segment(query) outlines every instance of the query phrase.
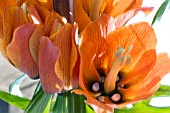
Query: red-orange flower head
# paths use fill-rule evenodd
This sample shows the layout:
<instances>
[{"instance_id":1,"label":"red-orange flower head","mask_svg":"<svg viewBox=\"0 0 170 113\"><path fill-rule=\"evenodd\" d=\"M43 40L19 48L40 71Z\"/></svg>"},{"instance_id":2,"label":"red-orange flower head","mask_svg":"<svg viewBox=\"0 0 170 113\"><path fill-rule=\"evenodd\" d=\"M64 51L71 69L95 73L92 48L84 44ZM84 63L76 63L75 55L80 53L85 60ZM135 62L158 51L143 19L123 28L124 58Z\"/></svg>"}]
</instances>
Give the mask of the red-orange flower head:
<instances>
[{"instance_id":1,"label":"red-orange flower head","mask_svg":"<svg viewBox=\"0 0 170 113\"><path fill-rule=\"evenodd\" d=\"M120 108L124 107L128 104L142 100L147 99L157 91L161 78L170 71L170 59L166 53L156 54L156 42L157 42L155 34L152 28L148 23L144 22L137 23L122 27L117 23L121 23L119 19L114 19L111 17L103 14L98 20L91 23L85 28L82 34L82 42L79 49L80 51L81 62L80 67L80 73L79 80L80 86L82 90L74 90L74 93L86 95L87 99L86 103L92 106L96 112L106 111L113 112L113 108Z\"/></svg>"},{"instance_id":2,"label":"red-orange flower head","mask_svg":"<svg viewBox=\"0 0 170 113\"><path fill-rule=\"evenodd\" d=\"M53 11L50 12L44 8L38 1L30 0L22 0L17 4L20 6L23 1L26 5L26 12L21 7L16 6L12 7L6 7L5 9L1 9L2 12L0 16L1 21L0 22L0 50L3 56L13 65L21 71L27 74L30 78L35 79L40 77L40 81L42 85L42 87L46 93L50 93L63 92L73 88L78 88L79 59L79 54L75 43L75 39L77 28L77 24L73 25L63 21L63 18L58 14Z\"/></svg>"},{"instance_id":3,"label":"red-orange flower head","mask_svg":"<svg viewBox=\"0 0 170 113\"><path fill-rule=\"evenodd\" d=\"M115 18L123 14L128 12L131 16L131 18L136 15L138 11L141 11L147 14L152 11L153 8L151 7L141 7L142 5L143 0L127 0L129 1L121 0L74 0L74 18L76 22L79 26L79 32L81 33L83 30L90 22L95 20L98 19L102 12L103 13L107 14Z\"/></svg>"}]
</instances>

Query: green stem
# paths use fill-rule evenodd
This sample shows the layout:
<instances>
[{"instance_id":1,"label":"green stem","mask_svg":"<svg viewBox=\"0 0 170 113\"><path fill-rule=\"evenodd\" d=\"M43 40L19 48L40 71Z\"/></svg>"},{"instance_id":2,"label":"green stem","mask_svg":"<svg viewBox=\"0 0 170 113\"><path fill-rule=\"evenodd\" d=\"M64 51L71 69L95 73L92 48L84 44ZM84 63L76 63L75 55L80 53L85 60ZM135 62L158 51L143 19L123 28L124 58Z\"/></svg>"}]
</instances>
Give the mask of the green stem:
<instances>
[{"instance_id":1,"label":"green stem","mask_svg":"<svg viewBox=\"0 0 170 113\"><path fill-rule=\"evenodd\" d=\"M85 97L80 95L76 95L75 93L71 93L70 91L66 92L61 94L63 95L57 96L57 99L53 109L53 113L86 113L86 105L84 101L85 99Z\"/></svg>"}]
</instances>

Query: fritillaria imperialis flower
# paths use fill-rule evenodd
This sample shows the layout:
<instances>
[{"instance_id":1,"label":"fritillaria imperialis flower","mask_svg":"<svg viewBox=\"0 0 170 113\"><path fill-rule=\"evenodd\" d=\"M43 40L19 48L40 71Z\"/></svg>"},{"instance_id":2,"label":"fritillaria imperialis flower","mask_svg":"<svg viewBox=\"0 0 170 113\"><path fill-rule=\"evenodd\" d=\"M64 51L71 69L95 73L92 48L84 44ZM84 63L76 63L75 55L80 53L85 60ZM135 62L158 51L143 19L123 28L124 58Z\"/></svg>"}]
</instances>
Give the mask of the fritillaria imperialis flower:
<instances>
[{"instance_id":1,"label":"fritillaria imperialis flower","mask_svg":"<svg viewBox=\"0 0 170 113\"><path fill-rule=\"evenodd\" d=\"M21 71L27 74L30 78L34 79L39 78L43 88L46 93L50 93L63 92L70 89L78 87L79 60L79 56L75 42L75 38L77 27L77 25L72 25L64 21L62 17L58 14L53 11L50 12L43 7L43 5L39 4L40 2L32 0L23 0L17 3L23 3L26 5L22 8L17 6L9 7L2 9L1 18L2 25L0 29L2 31L0 39L0 49L3 56L13 65ZM23 7L23 4L21 6Z\"/></svg>"},{"instance_id":2,"label":"fritillaria imperialis flower","mask_svg":"<svg viewBox=\"0 0 170 113\"><path fill-rule=\"evenodd\" d=\"M151 12L153 8L149 7L145 7L141 8L141 7L143 0L131 0L127 1L121 0L74 0L74 17L77 24L78 22L79 28L79 29L80 34L83 30L90 22L95 20L103 13L107 14L115 18L116 17L128 12L131 16L131 18L137 14L139 12L137 11L142 11L146 14L150 14L148 13Z\"/></svg>"},{"instance_id":3,"label":"fritillaria imperialis flower","mask_svg":"<svg viewBox=\"0 0 170 113\"><path fill-rule=\"evenodd\" d=\"M121 20L116 20L109 16L104 14L102 14L97 21L92 22L86 27L82 33L82 42L79 49L80 53L81 60L80 69L79 81L81 89L74 90L75 93L85 95L87 99L86 103L92 107L98 113L109 112L113 112L115 108L123 108L128 104L136 102L142 100L147 99L153 95L158 89L161 78L166 74L170 72L170 59L166 53L156 54L156 46L157 42L155 34L152 28L148 23L144 22L137 23L122 27L116 23L121 23Z\"/></svg>"}]
</instances>

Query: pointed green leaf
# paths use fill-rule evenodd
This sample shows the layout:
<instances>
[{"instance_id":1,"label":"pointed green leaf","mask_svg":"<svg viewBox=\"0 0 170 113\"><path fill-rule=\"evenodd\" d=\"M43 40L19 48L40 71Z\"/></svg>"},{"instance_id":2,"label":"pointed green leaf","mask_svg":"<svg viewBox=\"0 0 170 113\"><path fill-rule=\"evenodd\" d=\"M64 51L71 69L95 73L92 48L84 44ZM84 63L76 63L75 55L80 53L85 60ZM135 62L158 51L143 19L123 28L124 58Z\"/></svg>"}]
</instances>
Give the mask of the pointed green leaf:
<instances>
[{"instance_id":1,"label":"pointed green leaf","mask_svg":"<svg viewBox=\"0 0 170 113\"><path fill-rule=\"evenodd\" d=\"M62 96L61 95L57 95L56 103L55 104L53 108L53 111L51 112L56 113L62 113Z\"/></svg>"},{"instance_id":2,"label":"pointed green leaf","mask_svg":"<svg viewBox=\"0 0 170 113\"><path fill-rule=\"evenodd\" d=\"M49 105L49 101L50 103L53 95L51 94L46 94L41 87L36 94L35 92L35 94L31 100L31 101L28 106L26 110L25 109L25 113L44 113L42 112L48 113L49 111L45 111L47 108L48 110L51 108L47 105ZM39 87L38 85L37 87Z\"/></svg>"},{"instance_id":3,"label":"pointed green leaf","mask_svg":"<svg viewBox=\"0 0 170 113\"><path fill-rule=\"evenodd\" d=\"M1 99L14 106L21 109L25 110L28 105L30 101L29 99L17 96L11 94L1 91L0 92L0 99Z\"/></svg>"},{"instance_id":4,"label":"pointed green leaf","mask_svg":"<svg viewBox=\"0 0 170 113\"><path fill-rule=\"evenodd\" d=\"M152 23L152 27L154 25L156 21L160 21L160 19L161 19L163 14L164 14L165 9L168 7L169 10L170 8L170 0L165 0L159 8L154 17Z\"/></svg>"},{"instance_id":5,"label":"pointed green leaf","mask_svg":"<svg viewBox=\"0 0 170 113\"><path fill-rule=\"evenodd\" d=\"M84 96L80 95L76 95L75 93L72 93L69 91L58 95L56 101L55 105L54 105L52 113L87 113L86 110L86 105L84 101L86 98Z\"/></svg>"}]
</instances>

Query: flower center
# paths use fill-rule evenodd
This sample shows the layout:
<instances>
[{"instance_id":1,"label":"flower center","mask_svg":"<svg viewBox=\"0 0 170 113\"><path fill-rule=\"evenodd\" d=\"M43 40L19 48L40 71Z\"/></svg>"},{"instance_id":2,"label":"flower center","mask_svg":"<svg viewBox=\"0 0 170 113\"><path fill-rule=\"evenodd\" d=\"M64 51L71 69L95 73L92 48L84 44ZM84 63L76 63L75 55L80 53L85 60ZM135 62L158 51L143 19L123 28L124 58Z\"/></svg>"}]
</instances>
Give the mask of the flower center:
<instances>
[{"instance_id":1,"label":"flower center","mask_svg":"<svg viewBox=\"0 0 170 113\"><path fill-rule=\"evenodd\" d=\"M105 102L105 98L110 98L110 100L114 103L118 103L122 102L122 96L123 96L119 91L120 87L125 87L123 86L118 86L118 82L122 80L121 79L123 76L123 72L120 71L121 69L124 65L128 65L131 61L132 59L129 53L132 48L132 46L127 47L127 49L126 50L119 46L117 49L117 51L115 53L115 61L114 61L109 73L108 74L107 76L102 76L101 74L101 83L98 83L96 82L92 84L92 89L95 93L96 92L100 91L100 95L97 98L97 100L103 103Z\"/></svg>"}]
</instances>

